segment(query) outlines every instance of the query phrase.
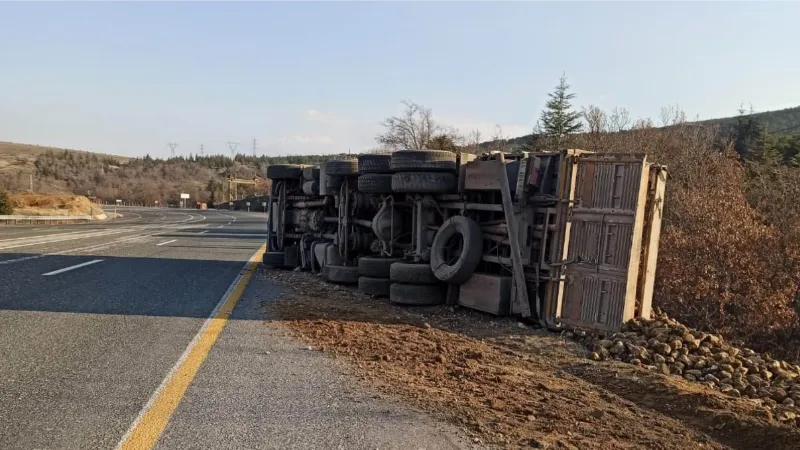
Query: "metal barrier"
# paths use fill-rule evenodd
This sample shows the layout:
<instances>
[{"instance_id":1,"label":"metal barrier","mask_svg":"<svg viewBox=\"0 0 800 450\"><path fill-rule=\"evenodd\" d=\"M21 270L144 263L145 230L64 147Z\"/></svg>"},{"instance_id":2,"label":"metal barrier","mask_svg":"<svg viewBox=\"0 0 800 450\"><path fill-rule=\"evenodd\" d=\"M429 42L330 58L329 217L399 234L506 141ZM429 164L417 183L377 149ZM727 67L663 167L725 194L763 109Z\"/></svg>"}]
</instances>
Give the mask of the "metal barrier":
<instances>
[{"instance_id":1,"label":"metal barrier","mask_svg":"<svg viewBox=\"0 0 800 450\"><path fill-rule=\"evenodd\" d=\"M92 217L87 215L88 216L36 216L14 215L0 215L0 224L59 224L82 223L92 221Z\"/></svg>"}]
</instances>

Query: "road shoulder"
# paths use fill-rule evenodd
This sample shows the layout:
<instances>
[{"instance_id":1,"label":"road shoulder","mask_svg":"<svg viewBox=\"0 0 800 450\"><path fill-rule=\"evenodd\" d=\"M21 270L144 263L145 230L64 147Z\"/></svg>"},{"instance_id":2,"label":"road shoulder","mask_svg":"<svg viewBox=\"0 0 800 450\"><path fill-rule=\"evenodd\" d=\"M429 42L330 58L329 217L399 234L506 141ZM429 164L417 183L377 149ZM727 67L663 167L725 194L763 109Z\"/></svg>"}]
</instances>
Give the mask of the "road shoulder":
<instances>
[{"instance_id":1,"label":"road shoulder","mask_svg":"<svg viewBox=\"0 0 800 450\"><path fill-rule=\"evenodd\" d=\"M454 449L471 448L456 427L440 422L421 412L399 404L368 389L348 374L345 366L292 337L288 329L279 323L268 321L265 306L281 297L282 289L263 275L261 267L252 280L222 333L172 417L156 447L160 449L189 448L306 449L312 448L337 449Z\"/></svg>"}]
</instances>

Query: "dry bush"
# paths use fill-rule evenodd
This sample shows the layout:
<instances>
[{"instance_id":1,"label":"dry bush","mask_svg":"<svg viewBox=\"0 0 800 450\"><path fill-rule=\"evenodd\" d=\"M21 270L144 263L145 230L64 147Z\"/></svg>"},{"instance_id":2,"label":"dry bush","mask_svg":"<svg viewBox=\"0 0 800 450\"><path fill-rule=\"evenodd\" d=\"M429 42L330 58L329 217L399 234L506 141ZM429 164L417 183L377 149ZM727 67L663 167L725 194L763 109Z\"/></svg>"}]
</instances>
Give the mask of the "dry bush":
<instances>
[{"instance_id":1,"label":"dry bush","mask_svg":"<svg viewBox=\"0 0 800 450\"><path fill-rule=\"evenodd\" d=\"M618 120L592 107L586 114L590 132L579 138L578 147L605 152L646 153L651 161L667 166L670 177L667 185L663 229L656 278L655 305L690 326L720 333L728 339L764 351L770 351L781 356L797 358L797 346L788 342L800 342L797 313L792 306L800 265L800 241L786 234L785 229L767 222L763 213L749 204L747 194L748 179L745 169L728 141L721 139L716 128L686 124L684 115L678 109L666 109L662 115L663 128L653 128L650 121L639 121L632 129L616 132L611 124ZM773 204L764 210L781 211L785 206ZM793 200L788 193L778 201L786 204ZM614 116L627 118L627 114L617 111Z\"/></svg>"}]
</instances>

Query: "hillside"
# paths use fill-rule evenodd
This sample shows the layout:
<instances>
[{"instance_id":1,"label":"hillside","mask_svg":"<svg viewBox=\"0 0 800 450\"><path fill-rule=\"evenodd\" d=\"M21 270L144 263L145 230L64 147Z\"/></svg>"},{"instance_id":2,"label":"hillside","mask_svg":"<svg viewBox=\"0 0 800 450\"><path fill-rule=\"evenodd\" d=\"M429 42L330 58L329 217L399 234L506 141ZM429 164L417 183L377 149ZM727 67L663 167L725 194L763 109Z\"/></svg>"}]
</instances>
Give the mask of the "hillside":
<instances>
[{"instance_id":1,"label":"hillside","mask_svg":"<svg viewBox=\"0 0 800 450\"><path fill-rule=\"evenodd\" d=\"M59 193L97 196L101 201L112 202L117 198L127 202L149 205L157 201L161 204L177 203L181 192L189 193L192 200L211 202L223 198L224 181L229 174L241 178L265 177L266 167L271 164L288 163L313 163L342 156L338 155L313 156L253 157L239 154L233 159L222 155L178 157L165 160L146 156L142 158L131 158L90 152L12 143L0 142L0 185L12 192L24 192L29 190L32 182L34 193ZM239 186L238 193L245 195L261 194L248 186Z\"/></svg>"},{"instance_id":2,"label":"hillside","mask_svg":"<svg viewBox=\"0 0 800 450\"><path fill-rule=\"evenodd\" d=\"M753 119L763 125L767 131L778 136L795 135L800 135L800 106L778 110L743 115L743 118L749 119ZM736 116L711 119L696 122L694 123L705 125L718 125L723 128L727 128L735 125L740 118ZM536 137L532 134L506 139L505 143L508 148L515 149L521 147ZM481 149L488 149L496 145L498 142L493 140L480 143Z\"/></svg>"}]
</instances>

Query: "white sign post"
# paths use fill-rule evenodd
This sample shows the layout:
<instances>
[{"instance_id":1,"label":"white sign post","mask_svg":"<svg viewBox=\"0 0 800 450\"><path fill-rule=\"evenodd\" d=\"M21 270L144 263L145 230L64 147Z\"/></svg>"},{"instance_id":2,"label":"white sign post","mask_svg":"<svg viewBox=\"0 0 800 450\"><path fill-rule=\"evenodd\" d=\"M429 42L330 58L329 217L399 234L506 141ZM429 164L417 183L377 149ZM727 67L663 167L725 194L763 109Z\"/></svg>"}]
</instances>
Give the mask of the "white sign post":
<instances>
[{"instance_id":1,"label":"white sign post","mask_svg":"<svg viewBox=\"0 0 800 450\"><path fill-rule=\"evenodd\" d=\"M116 199L114 211L114 215L116 219L117 215L117 205L119 205L123 202L122 201L121 199Z\"/></svg>"},{"instance_id":2,"label":"white sign post","mask_svg":"<svg viewBox=\"0 0 800 450\"><path fill-rule=\"evenodd\" d=\"M267 212L267 207L266 209L267 202L262 202L262 206L264 209L266 215Z\"/></svg>"},{"instance_id":3,"label":"white sign post","mask_svg":"<svg viewBox=\"0 0 800 450\"><path fill-rule=\"evenodd\" d=\"M247 210L249 213L250 206L250 202L246 202Z\"/></svg>"},{"instance_id":4,"label":"white sign post","mask_svg":"<svg viewBox=\"0 0 800 450\"><path fill-rule=\"evenodd\" d=\"M187 193L181 193L180 196L181 200L182 208L186 208L186 204L185 200L190 198L190 195Z\"/></svg>"}]
</instances>

